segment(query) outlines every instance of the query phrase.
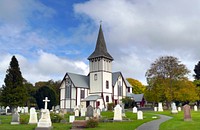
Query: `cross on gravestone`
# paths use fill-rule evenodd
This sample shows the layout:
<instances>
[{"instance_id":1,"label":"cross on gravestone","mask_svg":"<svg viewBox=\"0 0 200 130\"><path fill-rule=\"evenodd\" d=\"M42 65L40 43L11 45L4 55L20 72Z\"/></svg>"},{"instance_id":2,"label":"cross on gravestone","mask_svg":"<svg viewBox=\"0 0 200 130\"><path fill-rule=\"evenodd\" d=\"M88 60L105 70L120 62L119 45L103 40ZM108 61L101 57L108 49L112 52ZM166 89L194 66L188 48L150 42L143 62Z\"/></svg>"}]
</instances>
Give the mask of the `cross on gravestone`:
<instances>
[{"instance_id":1,"label":"cross on gravestone","mask_svg":"<svg viewBox=\"0 0 200 130\"><path fill-rule=\"evenodd\" d=\"M43 109L47 110L47 102L50 102L50 100L48 100L48 97L45 97L45 100L42 101L45 102L45 108Z\"/></svg>"}]
</instances>

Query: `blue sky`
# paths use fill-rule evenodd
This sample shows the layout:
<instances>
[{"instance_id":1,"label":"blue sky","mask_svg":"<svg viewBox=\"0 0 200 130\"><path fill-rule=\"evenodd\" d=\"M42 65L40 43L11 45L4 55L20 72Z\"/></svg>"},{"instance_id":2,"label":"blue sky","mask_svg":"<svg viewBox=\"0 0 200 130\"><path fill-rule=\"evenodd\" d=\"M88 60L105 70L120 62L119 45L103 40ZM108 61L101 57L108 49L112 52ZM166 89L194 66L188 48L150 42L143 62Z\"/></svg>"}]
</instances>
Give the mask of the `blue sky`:
<instances>
[{"instance_id":1,"label":"blue sky","mask_svg":"<svg viewBox=\"0 0 200 130\"><path fill-rule=\"evenodd\" d=\"M200 42L200 21L199 17L200 13L200 2L197 0L186 1L188 0L169 0L165 1L155 0L104 0L19 0L0 0L0 64L0 84L2 84L12 56L15 55L19 62L23 77L32 83L39 81L46 81L51 79L56 80L61 80L66 72L84 74L88 75L88 62L87 57L94 51L99 27L99 23L102 19L102 24L104 35L109 53L113 56L113 71L121 71L125 77L134 78L146 84L145 73L152 63L161 56L171 55L176 57L192 71L189 76L192 80L193 71L195 64L197 64L200 58L199 52L200 48L199 44Z\"/></svg>"}]
</instances>

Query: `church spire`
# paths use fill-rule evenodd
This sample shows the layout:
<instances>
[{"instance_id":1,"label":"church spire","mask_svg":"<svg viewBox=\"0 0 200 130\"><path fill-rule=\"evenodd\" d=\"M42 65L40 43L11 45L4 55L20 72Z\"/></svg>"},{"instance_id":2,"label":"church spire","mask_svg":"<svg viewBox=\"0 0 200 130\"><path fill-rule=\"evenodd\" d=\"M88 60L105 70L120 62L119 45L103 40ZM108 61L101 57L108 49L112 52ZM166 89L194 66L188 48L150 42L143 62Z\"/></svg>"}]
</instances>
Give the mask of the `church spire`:
<instances>
[{"instance_id":1,"label":"church spire","mask_svg":"<svg viewBox=\"0 0 200 130\"><path fill-rule=\"evenodd\" d=\"M106 45L104 38L103 31L102 30L101 23L100 25L99 32L97 40L96 45L95 51L88 57L88 60L95 58L102 57L106 58L112 61L113 60L112 56L108 53Z\"/></svg>"}]
</instances>

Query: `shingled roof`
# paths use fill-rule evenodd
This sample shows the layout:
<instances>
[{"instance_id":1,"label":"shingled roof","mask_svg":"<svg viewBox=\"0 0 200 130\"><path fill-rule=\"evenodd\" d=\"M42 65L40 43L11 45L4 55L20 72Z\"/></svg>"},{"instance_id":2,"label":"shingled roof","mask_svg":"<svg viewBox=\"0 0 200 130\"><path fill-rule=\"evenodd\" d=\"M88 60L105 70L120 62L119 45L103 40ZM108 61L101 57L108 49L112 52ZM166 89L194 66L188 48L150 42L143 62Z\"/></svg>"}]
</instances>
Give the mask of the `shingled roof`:
<instances>
[{"instance_id":1,"label":"shingled roof","mask_svg":"<svg viewBox=\"0 0 200 130\"><path fill-rule=\"evenodd\" d=\"M106 45L104 38L104 37L101 25L100 26L98 37L97 39L95 51L88 57L88 60L95 58L102 57L106 58L110 60L113 60L112 56L108 53Z\"/></svg>"}]
</instances>

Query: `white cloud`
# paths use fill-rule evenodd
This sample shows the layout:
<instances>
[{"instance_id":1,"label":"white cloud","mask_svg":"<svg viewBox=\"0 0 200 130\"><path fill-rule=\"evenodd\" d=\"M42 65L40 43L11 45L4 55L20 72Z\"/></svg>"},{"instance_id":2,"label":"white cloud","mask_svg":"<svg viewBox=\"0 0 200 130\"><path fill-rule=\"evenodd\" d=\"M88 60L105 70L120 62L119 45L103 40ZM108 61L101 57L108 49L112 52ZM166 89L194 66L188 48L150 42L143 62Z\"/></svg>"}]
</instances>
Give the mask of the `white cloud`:
<instances>
[{"instance_id":1,"label":"white cloud","mask_svg":"<svg viewBox=\"0 0 200 130\"><path fill-rule=\"evenodd\" d=\"M103 28L107 45L111 54L115 60L115 67L125 73L124 75L128 75L128 77L133 77L145 83L145 73L144 73L157 58L164 55L171 55L177 57L193 72L194 65L197 63L200 58L199 54L200 46L199 47L200 39L199 35L200 33L200 21L199 17L200 9L199 7L200 1L196 0L186 1L188 0L179 0L175 1L171 0L166 1L154 0L133 0L122 0L118 1L114 0L91 0L84 3L74 5L74 11L81 16L90 18L98 24L101 19L103 22ZM129 53L124 53L124 50L128 52Z\"/></svg>"},{"instance_id":2,"label":"white cloud","mask_svg":"<svg viewBox=\"0 0 200 130\"><path fill-rule=\"evenodd\" d=\"M17 54L16 57L19 63L19 66L21 70L23 77L27 80L32 83L34 83L38 81L47 81L51 79L56 80L61 80L67 71L68 72L83 74L87 75L88 73L88 65L86 64L82 61L65 59L66 58L61 58L53 54L47 53L41 50L42 51L39 51L37 55L38 57L37 59L33 61L28 58L25 57ZM9 66L9 64L11 60L12 55L8 54L1 57L0 62L1 66L0 67L0 84L4 84L5 73Z\"/></svg>"}]
</instances>

